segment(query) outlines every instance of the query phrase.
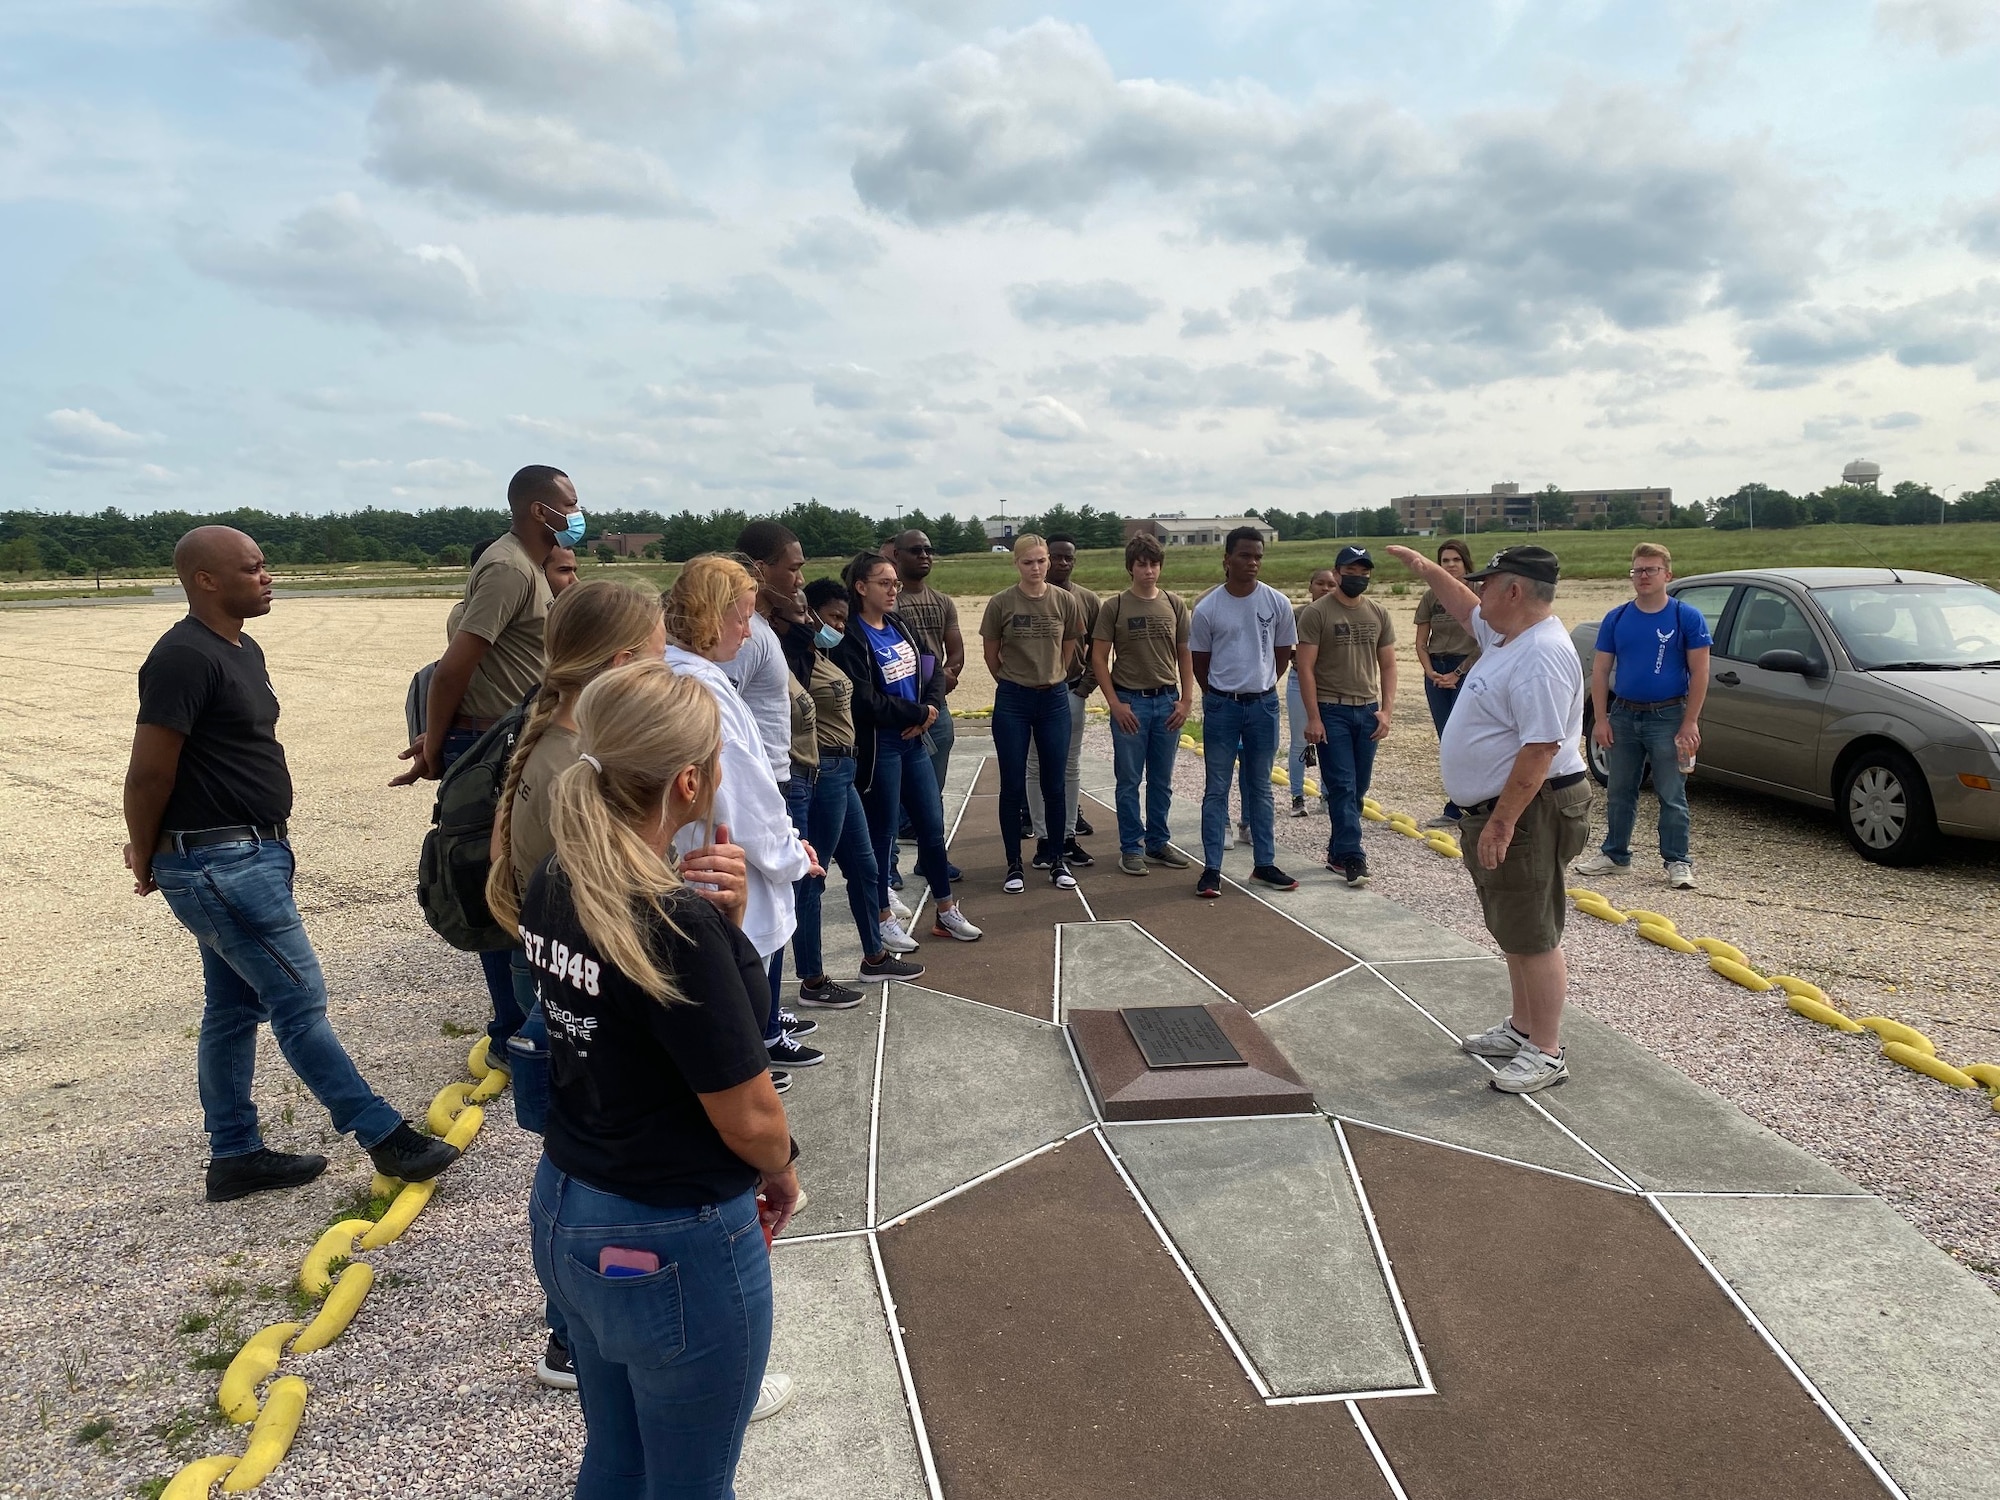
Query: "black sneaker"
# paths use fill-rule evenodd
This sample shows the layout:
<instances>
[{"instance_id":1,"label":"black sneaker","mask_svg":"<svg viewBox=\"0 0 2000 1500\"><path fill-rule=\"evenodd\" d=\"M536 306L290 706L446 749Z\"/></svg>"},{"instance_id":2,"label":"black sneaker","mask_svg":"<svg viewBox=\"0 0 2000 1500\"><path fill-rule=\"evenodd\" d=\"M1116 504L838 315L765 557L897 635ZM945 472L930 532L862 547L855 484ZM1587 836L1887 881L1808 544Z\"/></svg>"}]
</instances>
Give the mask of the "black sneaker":
<instances>
[{"instance_id":1,"label":"black sneaker","mask_svg":"<svg viewBox=\"0 0 2000 1500\"><path fill-rule=\"evenodd\" d=\"M1058 860L1050 868L1051 885L1056 888L1066 890L1074 890L1078 883L1065 862Z\"/></svg>"},{"instance_id":2,"label":"black sneaker","mask_svg":"<svg viewBox=\"0 0 2000 1500\"><path fill-rule=\"evenodd\" d=\"M1169 844L1145 850L1144 858L1149 862L1173 869L1184 869L1189 867L1191 862Z\"/></svg>"},{"instance_id":3,"label":"black sneaker","mask_svg":"<svg viewBox=\"0 0 2000 1500\"><path fill-rule=\"evenodd\" d=\"M1025 888L1023 868L1017 862L1009 865L1002 891L1009 894L1021 894Z\"/></svg>"},{"instance_id":4,"label":"black sneaker","mask_svg":"<svg viewBox=\"0 0 2000 1500\"><path fill-rule=\"evenodd\" d=\"M1073 838L1067 841L1064 850L1064 862L1075 867L1091 867L1094 863L1094 858Z\"/></svg>"},{"instance_id":5,"label":"black sneaker","mask_svg":"<svg viewBox=\"0 0 2000 1500\"><path fill-rule=\"evenodd\" d=\"M956 865L947 861L947 873L948 881L955 883L963 879L963 871Z\"/></svg>"},{"instance_id":6,"label":"black sneaker","mask_svg":"<svg viewBox=\"0 0 2000 1500\"><path fill-rule=\"evenodd\" d=\"M904 889L904 880L900 871L892 866L887 884L891 890L900 891Z\"/></svg>"},{"instance_id":7,"label":"black sneaker","mask_svg":"<svg viewBox=\"0 0 2000 1500\"><path fill-rule=\"evenodd\" d=\"M782 1068L803 1068L817 1065L824 1060L824 1054L820 1051L797 1041L790 1033L783 1033L776 1042L768 1044L767 1050L772 1066Z\"/></svg>"},{"instance_id":8,"label":"black sneaker","mask_svg":"<svg viewBox=\"0 0 2000 1500\"><path fill-rule=\"evenodd\" d=\"M212 1160L206 1165L205 1196L207 1202L233 1201L258 1192L302 1185L316 1179L328 1167L328 1159L323 1155L280 1153L262 1147L252 1152Z\"/></svg>"},{"instance_id":9,"label":"black sneaker","mask_svg":"<svg viewBox=\"0 0 2000 1500\"><path fill-rule=\"evenodd\" d=\"M775 1092L781 1095L789 1091L792 1085L790 1073L774 1068L768 1072Z\"/></svg>"},{"instance_id":10,"label":"black sneaker","mask_svg":"<svg viewBox=\"0 0 2000 1500\"><path fill-rule=\"evenodd\" d=\"M1369 883L1370 875L1365 855L1356 855L1345 858L1343 873L1349 887L1363 886Z\"/></svg>"},{"instance_id":11,"label":"black sneaker","mask_svg":"<svg viewBox=\"0 0 2000 1500\"><path fill-rule=\"evenodd\" d=\"M1095 831L1082 814L1079 812L1074 821L1074 834L1079 837L1093 836Z\"/></svg>"},{"instance_id":12,"label":"black sneaker","mask_svg":"<svg viewBox=\"0 0 2000 1500\"><path fill-rule=\"evenodd\" d=\"M1289 891L1298 889L1298 881L1274 865L1260 865L1255 867L1251 873L1252 879L1282 891Z\"/></svg>"},{"instance_id":13,"label":"black sneaker","mask_svg":"<svg viewBox=\"0 0 2000 1500\"><path fill-rule=\"evenodd\" d=\"M795 1037L810 1035L818 1029L818 1023L814 1020L803 1018L790 1009L780 1007L777 1016L778 1023L786 1033Z\"/></svg>"},{"instance_id":14,"label":"black sneaker","mask_svg":"<svg viewBox=\"0 0 2000 1500\"><path fill-rule=\"evenodd\" d=\"M568 1346L552 1331L536 1368L536 1379L543 1385L556 1390L575 1391L578 1387L578 1382Z\"/></svg>"},{"instance_id":15,"label":"black sneaker","mask_svg":"<svg viewBox=\"0 0 2000 1500\"><path fill-rule=\"evenodd\" d=\"M860 1004L862 997L860 992L827 980L816 986L801 985L796 1002L805 1007L843 1010L854 1008ZM862 967L863 976L867 978L868 966L865 962Z\"/></svg>"},{"instance_id":16,"label":"black sneaker","mask_svg":"<svg viewBox=\"0 0 2000 1500\"><path fill-rule=\"evenodd\" d=\"M460 1156L459 1150L440 1139L422 1136L403 1121L383 1142L367 1149L367 1153L380 1173L409 1183L427 1181L436 1177Z\"/></svg>"},{"instance_id":17,"label":"black sneaker","mask_svg":"<svg viewBox=\"0 0 2000 1500\"><path fill-rule=\"evenodd\" d=\"M1205 868L1198 880L1196 891L1197 896L1204 899L1218 899L1221 894L1221 870L1214 868Z\"/></svg>"},{"instance_id":18,"label":"black sneaker","mask_svg":"<svg viewBox=\"0 0 2000 1500\"><path fill-rule=\"evenodd\" d=\"M1038 841L1032 859L1032 867L1042 871L1052 868L1057 861L1057 855L1053 846L1049 841Z\"/></svg>"},{"instance_id":19,"label":"black sneaker","mask_svg":"<svg viewBox=\"0 0 2000 1500\"><path fill-rule=\"evenodd\" d=\"M923 975L925 970L922 964L903 959L886 951L881 958L873 960L864 959L859 968L860 981L864 983L878 983L893 979L912 980Z\"/></svg>"}]
</instances>

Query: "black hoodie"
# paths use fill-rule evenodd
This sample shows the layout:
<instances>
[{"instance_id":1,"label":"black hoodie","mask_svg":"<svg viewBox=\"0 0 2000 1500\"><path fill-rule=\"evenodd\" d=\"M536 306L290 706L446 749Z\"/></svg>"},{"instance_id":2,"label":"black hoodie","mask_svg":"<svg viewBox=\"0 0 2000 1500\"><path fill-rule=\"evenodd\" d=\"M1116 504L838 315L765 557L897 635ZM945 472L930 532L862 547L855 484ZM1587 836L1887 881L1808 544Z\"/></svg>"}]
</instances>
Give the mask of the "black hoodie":
<instances>
[{"instance_id":1,"label":"black hoodie","mask_svg":"<svg viewBox=\"0 0 2000 1500\"><path fill-rule=\"evenodd\" d=\"M876 758L876 738L879 730L901 731L924 722L926 709L935 707L941 717L946 708L944 674L934 668L920 686L919 698L914 702L888 692L879 664L863 630L859 609L850 611L849 627L828 656L855 683L854 709L858 756L856 788L864 793L871 788ZM884 618L911 646L921 663L924 652L911 629L892 611Z\"/></svg>"}]
</instances>

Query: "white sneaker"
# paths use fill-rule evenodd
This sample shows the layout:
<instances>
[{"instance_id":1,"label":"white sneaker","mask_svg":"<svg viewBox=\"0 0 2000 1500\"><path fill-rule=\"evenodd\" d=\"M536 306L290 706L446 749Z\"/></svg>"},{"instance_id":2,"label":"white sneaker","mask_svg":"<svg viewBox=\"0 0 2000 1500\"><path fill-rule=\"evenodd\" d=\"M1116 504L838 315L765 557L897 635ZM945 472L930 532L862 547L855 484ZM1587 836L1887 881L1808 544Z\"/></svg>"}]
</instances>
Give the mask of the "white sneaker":
<instances>
[{"instance_id":1,"label":"white sneaker","mask_svg":"<svg viewBox=\"0 0 2000 1500\"><path fill-rule=\"evenodd\" d=\"M1496 1090L1516 1094L1527 1094L1566 1081L1569 1076L1565 1053L1548 1054L1530 1043L1522 1046L1507 1063L1487 1082Z\"/></svg>"},{"instance_id":2,"label":"white sneaker","mask_svg":"<svg viewBox=\"0 0 2000 1500\"><path fill-rule=\"evenodd\" d=\"M1686 890L1698 889L1694 872L1689 861L1669 862L1666 867L1667 881L1672 888Z\"/></svg>"},{"instance_id":3,"label":"white sneaker","mask_svg":"<svg viewBox=\"0 0 2000 1500\"><path fill-rule=\"evenodd\" d=\"M889 898L889 907L897 922L907 928L913 919L913 910L901 900L898 894L892 891Z\"/></svg>"},{"instance_id":4,"label":"white sneaker","mask_svg":"<svg viewBox=\"0 0 2000 1500\"><path fill-rule=\"evenodd\" d=\"M1461 1038L1461 1050L1472 1055L1497 1058L1512 1058L1530 1043L1528 1037L1514 1028L1510 1017L1484 1032Z\"/></svg>"},{"instance_id":5,"label":"white sneaker","mask_svg":"<svg viewBox=\"0 0 2000 1500\"><path fill-rule=\"evenodd\" d=\"M959 906L955 905L950 908L940 910L935 914L933 931L935 935L947 936L963 942L978 941L983 935L982 931L967 919Z\"/></svg>"},{"instance_id":6,"label":"white sneaker","mask_svg":"<svg viewBox=\"0 0 2000 1500\"><path fill-rule=\"evenodd\" d=\"M916 951L919 945L897 920L879 922L880 940L883 948L890 953L902 954Z\"/></svg>"},{"instance_id":7,"label":"white sneaker","mask_svg":"<svg viewBox=\"0 0 2000 1500\"><path fill-rule=\"evenodd\" d=\"M1594 876L1629 872L1630 867L1629 863L1619 863L1606 854L1599 852L1577 862L1571 867L1574 873L1581 875Z\"/></svg>"},{"instance_id":8,"label":"white sneaker","mask_svg":"<svg viewBox=\"0 0 2000 1500\"><path fill-rule=\"evenodd\" d=\"M767 1373L763 1378L759 1396L749 1420L753 1422L765 1419L778 1413L790 1404L796 1393L796 1388L792 1377L782 1373Z\"/></svg>"}]
</instances>

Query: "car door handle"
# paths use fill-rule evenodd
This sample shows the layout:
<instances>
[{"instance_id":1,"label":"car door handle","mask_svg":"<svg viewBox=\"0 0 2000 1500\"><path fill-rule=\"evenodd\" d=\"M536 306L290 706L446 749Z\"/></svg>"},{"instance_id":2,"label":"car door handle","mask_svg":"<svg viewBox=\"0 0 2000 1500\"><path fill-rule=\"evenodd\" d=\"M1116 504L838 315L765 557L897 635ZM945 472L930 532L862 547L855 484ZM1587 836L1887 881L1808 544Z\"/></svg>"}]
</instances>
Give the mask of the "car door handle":
<instances>
[{"instance_id":1,"label":"car door handle","mask_svg":"<svg viewBox=\"0 0 2000 1500\"><path fill-rule=\"evenodd\" d=\"M1724 685L1735 686L1740 684L1740 677L1732 670L1716 674L1715 681Z\"/></svg>"}]
</instances>

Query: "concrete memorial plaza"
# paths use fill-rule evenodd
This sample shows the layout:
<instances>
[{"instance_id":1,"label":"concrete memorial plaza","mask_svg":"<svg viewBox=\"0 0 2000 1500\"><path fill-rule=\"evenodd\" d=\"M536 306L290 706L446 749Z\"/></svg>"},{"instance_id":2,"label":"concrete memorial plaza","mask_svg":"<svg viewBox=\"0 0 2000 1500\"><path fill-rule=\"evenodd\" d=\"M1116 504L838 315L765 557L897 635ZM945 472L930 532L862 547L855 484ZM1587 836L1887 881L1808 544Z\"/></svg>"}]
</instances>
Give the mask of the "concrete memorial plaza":
<instances>
[{"instance_id":1,"label":"concrete memorial plaza","mask_svg":"<svg viewBox=\"0 0 2000 1500\"><path fill-rule=\"evenodd\" d=\"M965 1500L1303 1500L1307 1497L1861 1497L1961 1500L2000 1495L2000 1302L1888 1206L1577 1008L1565 1020L1573 1081L1526 1099L1488 1089L1488 1067L1455 1044L1507 1012L1506 972L1497 958L1382 898L1313 869L1292 894L1246 890L1249 850L1232 851L1222 900L1193 900L1194 870L1127 878L1104 856L1073 893L1038 882L1007 898L988 742L961 738L945 806L979 944L924 941L922 983L871 987L861 1009L818 1015L828 1059L787 1096L811 1203L776 1247L776 1367L841 1397L753 1430L741 1482L746 1500L778 1495ZM1118 1008L1208 1005L1249 1061L1246 1104L1222 1115L1175 1112L1191 1068L1150 1089ZM1115 851L1110 766L1085 760L1084 781L1099 851Z\"/></svg>"}]
</instances>

